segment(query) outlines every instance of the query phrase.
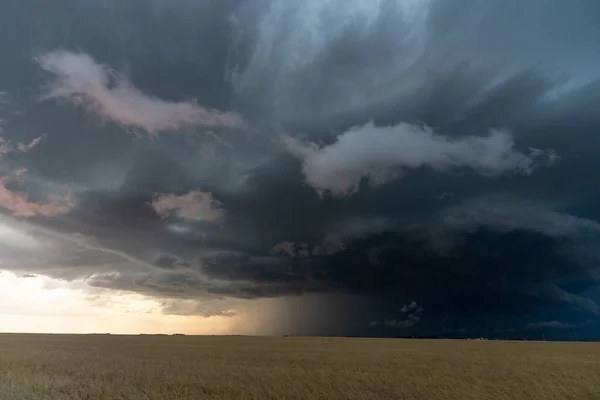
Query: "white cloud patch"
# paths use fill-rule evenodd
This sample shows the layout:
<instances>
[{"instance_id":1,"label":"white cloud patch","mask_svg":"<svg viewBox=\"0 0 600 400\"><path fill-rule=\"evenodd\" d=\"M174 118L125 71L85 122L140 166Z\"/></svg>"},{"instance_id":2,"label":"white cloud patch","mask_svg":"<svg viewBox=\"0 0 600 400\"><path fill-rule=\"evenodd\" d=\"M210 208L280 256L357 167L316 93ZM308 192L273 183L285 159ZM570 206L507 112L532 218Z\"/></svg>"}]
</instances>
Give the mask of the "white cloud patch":
<instances>
[{"instance_id":1,"label":"white cloud patch","mask_svg":"<svg viewBox=\"0 0 600 400\"><path fill-rule=\"evenodd\" d=\"M222 207L222 203L214 199L211 192L203 192L199 190L195 190L183 195L165 194L156 194L151 205L158 215L165 218L174 213L183 219L196 220L201 220L211 222L217 222L225 217L225 211Z\"/></svg>"},{"instance_id":2,"label":"white cloud patch","mask_svg":"<svg viewBox=\"0 0 600 400\"><path fill-rule=\"evenodd\" d=\"M59 50L42 55L37 59L41 67L55 76L42 99L52 99L63 98L100 116L126 127L143 129L150 134L155 134L160 131L174 130L186 125L223 126L231 127L243 125L243 119L237 114L204 108L191 101L170 102L146 94L136 88L123 76L99 63L87 54Z\"/></svg>"},{"instance_id":3,"label":"white cloud patch","mask_svg":"<svg viewBox=\"0 0 600 400\"><path fill-rule=\"evenodd\" d=\"M517 151L510 135L504 131L494 130L487 135L452 139L436 133L427 127L401 123L395 126L377 127L371 122L363 126L353 128L337 137L335 143L325 146L287 136L283 138L286 149L303 162L303 172L307 183L321 194L328 193L335 196L343 196L357 192L361 179L366 179L373 187L401 177L404 170L428 167L437 171L445 171L455 168L469 168L484 176L495 177L508 172L516 172L529 174L542 162L550 164L557 160L557 156L554 152L531 148L528 153Z\"/></svg>"}]
</instances>

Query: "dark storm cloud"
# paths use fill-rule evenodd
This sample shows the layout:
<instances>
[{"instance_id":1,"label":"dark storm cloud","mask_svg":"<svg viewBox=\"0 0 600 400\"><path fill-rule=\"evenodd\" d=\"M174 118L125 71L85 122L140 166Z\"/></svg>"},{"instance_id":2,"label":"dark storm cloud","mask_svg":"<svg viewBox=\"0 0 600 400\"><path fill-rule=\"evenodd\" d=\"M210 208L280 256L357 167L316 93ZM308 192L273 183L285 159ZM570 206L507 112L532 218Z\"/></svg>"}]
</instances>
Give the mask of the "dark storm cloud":
<instances>
[{"instance_id":1,"label":"dark storm cloud","mask_svg":"<svg viewBox=\"0 0 600 400\"><path fill-rule=\"evenodd\" d=\"M409 305L405 305L400 311L404 314L404 319L389 319L382 321L371 321L370 326L376 326L381 325L385 326L396 327L409 328L415 326L420 320L423 313L424 309L417 304L417 303L413 301Z\"/></svg>"},{"instance_id":2,"label":"dark storm cloud","mask_svg":"<svg viewBox=\"0 0 600 400\"><path fill-rule=\"evenodd\" d=\"M578 325L556 321L543 321L531 323L526 326L526 329L543 329L547 328L558 329L570 329L582 326L585 324Z\"/></svg>"},{"instance_id":3,"label":"dark storm cloud","mask_svg":"<svg viewBox=\"0 0 600 400\"><path fill-rule=\"evenodd\" d=\"M190 263L183 261L176 257L171 255L165 254L160 254L153 263L158 267L164 269L171 270L179 268L188 268L192 265Z\"/></svg>"},{"instance_id":4,"label":"dark storm cloud","mask_svg":"<svg viewBox=\"0 0 600 400\"><path fill-rule=\"evenodd\" d=\"M381 0L368 5L361 1L336 1L325 4L316 0L294 4L290 2L273 0L258 3L246 2L236 16L240 34L253 45L251 53L240 58L234 77L234 87L254 103L263 104L265 112L276 113L275 118L306 125L324 119L358 113L362 118L372 116L368 105L396 101L401 93L413 92L417 88L444 77L466 63L488 70L487 78L478 73L480 91L497 75L506 78L517 71L541 64L545 71L576 73L576 78L586 81L592 78L600 55L594 45L594 37L599 32L593 16L599 5L592 1L581 1L576 5L556 4L550 10L545 2L537 0L526 3L514 0L485 2L469 1L458 4L450 0L414 1ZM457 106L447 102L451 109ZM462 90L470 89L467 83ZM458 105L469 104L463 100Z\"/></svg>"},{"instance_id":5,"label":"dark storm cloud","mask_svg":"<svg viewBox=\"0 0 600 400\"><path fill-rule=\"evenodd\" d=\"M3 268L69 280L83 279L91 286L139 293L161 299L165 314L241 316L240 300L252 305L264 298L282 304L275 315L256 317L267 325L262 332L394 335L406 333L438 334L450 332L485 335L502 329L566 331L599 318L600 196L596 181L600 95L597 2L493 1L336 0L332 1L131 1L63 0L54 3L0 0L0 50L11 55L0 67L0 90L6 91L0 147L3 215L0 226ZM71 194L60 213L47 212L47 207L68 187ZM244 116L244 124L231 124L223 117Z\"/></svg>"}]
</instances>

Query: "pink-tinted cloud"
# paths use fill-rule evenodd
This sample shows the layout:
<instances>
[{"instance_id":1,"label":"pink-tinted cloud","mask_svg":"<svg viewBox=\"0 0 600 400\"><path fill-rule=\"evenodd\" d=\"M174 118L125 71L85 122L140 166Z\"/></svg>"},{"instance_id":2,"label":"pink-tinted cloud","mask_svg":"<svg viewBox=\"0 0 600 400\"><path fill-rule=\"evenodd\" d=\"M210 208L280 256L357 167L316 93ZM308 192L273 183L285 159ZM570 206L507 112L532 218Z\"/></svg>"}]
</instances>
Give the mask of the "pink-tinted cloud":
<instances>
[{"instance_id":1,"label":"pink-tinted cloud","mask_svg":"<svg viewBox=\"0 0 600 400\"><path fill-rule=\"evenodd\" d=\"M39 145L45 138L47 134L44 134L40 136L36 138L35 138L28 143L19 143L17 147L18 150L22 152L27 152L33 149Z\"/></svg>"},{"instance_id":2,"label":"pink-tinted cloud","mask_svg":"<svg viewBox=\"0 0 600 400\"><path fill-rule=\"evenodd\" d=\"M15 182L19 185L24 184L25 174L28 169L22 168L20 169L13 169L0 178L0 208L8 210L15 216L22 217L27 217L40 216L51 217L68 213L73 208L74 204L71 197L71 192L69 188L64 196L52 195L48 197L48 202L42 202L30 201L25 193L10 189L6 186L10 182ZM7 154L17 150L21 152L26 152L38 146L45 137L45 134L27 143L19 143L16 148L8 141L0 137L0 159Z\"/></svg>"},{"instance_id":3,"label":"pink-tinted cloud","mask_svg":"<svg viewBox=\"0 0 600 400\"><path fill-rule=\"evenodd\" d=\"M43 69L53 74L56 78L50 85L44 99L64 98L81 107L102 117L127 127L140 128L151 134L167 130L175 130L185 125L224 126L230 127L243 125L243 120L237 113L225 112L204 108L191 101L170 102L146 94L136 88L124 77L105 66L98 63L89 55L64 51L55 51L39 57L38 62ZM108 87L111 81L116 83L114 87Z\"/></svg>"},{"instance_id":4,"label":"pink-tinted cloud","mask_svg":"<svg viewBox=\"0 0 600 400\"><path fill-rule=\"evenodd\" d=\"M29 200L26 194L6 188L7 183L15 179L21 179L25 170L16 170L11 175L0 178L0 207L10 211L14 216L21 217L31 217L38 216L51 217L66 214L73 208L74 204L71 197L71 193L70 188L64 196L50 196L49 202L45 203L32 201Z\"/></svg>"},{"instance_id":5,"label":"pink-tinted cloud","mask_svg":"<svg viewBox=\"0 0 600 400\"><path fill-rule=\"evenodd\" d=\"M156 194L151 204L156 213L165 219L174 212L183 219L201 220L213 222L221 220L225 215L225 211L221 207L223 204L213 198L212 193L195 190L183 195L178 196L173 194Z\"/></svg>"},{"instance_id":6,"label":"pink-tinted cloud","mask_svg":"<svg viewBox=\"0 0 600 400\"><path fill-rule=\"evenodd\" d=\"M10 171L9 175L9 179L16 181L19 185L20 185L24 184L25 178L24 176L27 171L27 169L23 168L19 169L18 169Z\"/></svg>"}]
</instances>

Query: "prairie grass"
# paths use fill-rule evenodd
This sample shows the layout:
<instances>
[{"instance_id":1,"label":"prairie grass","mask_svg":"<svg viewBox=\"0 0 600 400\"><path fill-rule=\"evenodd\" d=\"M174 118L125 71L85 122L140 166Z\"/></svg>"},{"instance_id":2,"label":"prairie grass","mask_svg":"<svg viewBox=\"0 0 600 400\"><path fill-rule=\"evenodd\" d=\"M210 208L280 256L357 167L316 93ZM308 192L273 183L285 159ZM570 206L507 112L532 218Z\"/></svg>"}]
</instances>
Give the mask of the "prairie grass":
<instances>
[{"instance_id":1,"label":"prairie grass","mask_svg":"<svg viewBox=\"0 0 600 400\"><path fill-rule=\"evenodd\" d=\"M2 334L0 338L0 399L13 400L88 400L273 399L430 399L434 400L537 399L600 399L600 344L586 343L425 340L333 338L220 337L176 336L114 336Z\"/></svg>"}]
</instances>

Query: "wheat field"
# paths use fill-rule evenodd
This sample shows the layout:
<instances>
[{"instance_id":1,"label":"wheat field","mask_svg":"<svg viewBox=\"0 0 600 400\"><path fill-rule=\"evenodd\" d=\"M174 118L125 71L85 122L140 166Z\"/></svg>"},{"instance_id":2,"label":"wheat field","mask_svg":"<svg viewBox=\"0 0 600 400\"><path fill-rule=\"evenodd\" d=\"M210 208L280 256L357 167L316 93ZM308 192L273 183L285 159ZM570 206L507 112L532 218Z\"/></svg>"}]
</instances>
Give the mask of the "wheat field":
<instances>
[{"instance_id":1,"label":"wheat field","mask_svg":"<svg viewBox=\"0 0 600 400\"><path fill-rule=\"evenodd\" d=\"M257 399L437 399L445 400L494 399L600 399L600 344L577 343L475 341L385 339L262 337L58 335L2 334L0 338L0 399L96 400Z\"/></svg>"}]
</instances>

